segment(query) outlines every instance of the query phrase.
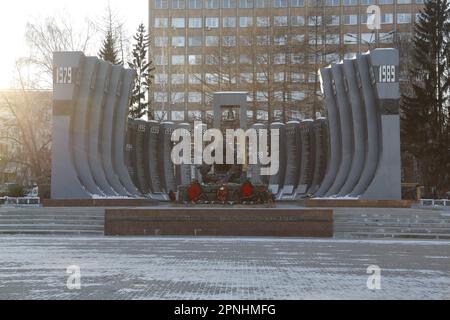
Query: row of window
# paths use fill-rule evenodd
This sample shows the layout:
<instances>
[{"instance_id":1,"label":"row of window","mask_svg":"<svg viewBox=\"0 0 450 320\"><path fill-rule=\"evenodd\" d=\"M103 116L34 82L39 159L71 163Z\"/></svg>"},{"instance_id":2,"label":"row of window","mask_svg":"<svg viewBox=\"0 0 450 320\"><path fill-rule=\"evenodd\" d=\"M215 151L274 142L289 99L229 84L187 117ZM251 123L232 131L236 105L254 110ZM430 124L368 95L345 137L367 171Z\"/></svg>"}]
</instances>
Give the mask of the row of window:
<instances>
[{"instance_id":1,"label":"row of window","mask_svg":"<svg viewBox=\"0 0 450 320\"><path fill-rule=\"evenodd\" d=\"M290 25L296 27L305 25L305 16L299 16L285 16L273 16L273 23L270 17L256 17L256 24L253 17L246 16L242 17L222 17L222 28L235 28L238 26L242 28L246 28L255 26L260 27L266 27L277 26L284 27ZM355 14L341 15L330 15L325 22L322 16L309 16L307 22L309 26L318 26L324 23L331 26L337 26L341 24L348 25L366 24L372 17L371 15L363 14L359 16ZM220 19L217 17L206 17L204 18L196 17L194 18L189 18L187 26L193 29L205 27L211 29L220 28ZM396 22L399 24L411 23L412 15L409 13L396 13ZM170 27L182 29L186 27L186 18L172 18ZM169 28L169 18L158 18L154 20L154 28ZM381 24L394 24L394 13L381 13ZM417 12L416 19L421 15Z\"/></svg>"},{"instance_id":2,"label":"row of window","mask_svg":"<svg viewBox=\"0 0 450 320\"><path fill-rule=\"evenodd\" d=\"M293 83L305 83L307 80L304 73L291 73L277 72L273 74L273 81L277 83L281 83L289 81ZM267 73L240 73L240 84L264 83L269 81ZM186 83L186 74L171 74L170 76L172 85L182 85ZM155 85L167 85L169 82L169 74L159 73L155 75ZM202 84L202 74L189 74L187 79L189 84L193 85ZM219 80L219 76L216 74L207 74L205 77L205 82L211 81L211 84L217 84ZM238 80L236 77L228 76L224 75L222 78L224 83L237 84ZM308 78L308 82L315 82L315 74L313 72ZM189 102L196 102L194 97L189 99Z\"/></svg>"},{"instance_id":3,"label":"row of window","mask_svg":"<svg viewBox=\"0 0 450 320\"><path fill-rule=\"evenodd\" d=\"M184 92L172 92L170 95L167 92L160 92L158 91L154 93L154 101L160 103L170 103L174 104L179 103L202 103L202 93L198 92L188 92L187 94ZM292 91L288 92L278 91L274 91L273 94L273 100L281 102L286 101L300 101L305 99L306 95L304 91ZM267 102L269 98L268 92L262 91L257 91L254 99L250 94L246 100L249 102L257 101L258 102ZM205 103L210 103L212 99L210 95L204 95ZM169 102L169 95L171 97Z\"/></svg>"},{"instance_id":4,"label":"row of window","mask_svg":"<svg viewBox=\"0 0 450 320\"><path fill-rule=\"evenodd\" d=\"M243 9L262 8L267 8L271 7L276 8L301 7L305 7L305 2L309 7L326 6L338 6L342 5L347 6L355 6L359 4L364 5L371 5L378 4L382 5L387 4L394 4L394 0L314 0L307 1L303 0L155 0L154 5L156 9L183 9L221 9L219 8L228 9L239 8ZM400 4L410 4L414 3L419 4L423 4L425 0L396 0L395 3Z\"/></svg>"},{"instance_id":5,"label":"row of window","mask_svg":"<svg viewBox=\"0 0 450 320\"><path fill-rule=\"evenodd\" d=\"M165 111L157 110L155 113L156 118L162 121L166 121L169 120L169 115L171 116L170 121L185 121L186 113L185 111L170 111L170 113ZM203 112L200 110L188 110L187 114L189 121L197 120L203 118ZM293 110L286 110L286 116L291 120L302 120L303 116L299 111ZM268 121L268 112L264 110L257 110L255 116L258 121ZM273 112L273 117L280 120L283 115L283 110L279 109L275 109ZM210 110L204 112L206 118L214 118L214 112ZM247 111L247 119L252 120L254 116L254 111Z\"/></svg>"},{"instance_id":6,"label":"row of window","mask_svg":"<svg viewBox=\"0 0 450 320\"><path fill-rule=\"evenodd\" d=\"M358 44L377 43L377 36L373 33L362 33L359 35L355 33L347 33L342 36L339 34L328 34L325 36L314 34L309 34L309 38L308 43L312 45L319 44L339 45L342 44ZM281 46L301 44L305 42L305 34L299 34L297 35L280 35L272 37L264 35L254 37L256 46ZM219 42L220 40L218 36L208 36L203 39L203 37L197 36L189 37L187 43L189 47L201 47L204 45L207 47L219 46ZM224 47L233 47L237 46L237 36L223 36L221 44ZM378 36L378 43L393 43L394 37L394 33L380 33ZM172 37L171 45L175 48L187 46L185 37L180 36ZM168 47L168 37L155 37L155 47ZM191 64L201 64L201 59L190 60L192 59L188 55L187 61ZM246 38L243 42L247 45L250 40Z\"/></svg>"},{"instance_id":7,"label":"row of window","mask_svg":"<svg viewBox=\"0 0 450 320\"><path fill-rule=\"evenodd\" d=\"M310 64L322 63L322 55L313 54L307 55L307 59L305 59L305 55L301 53L294 53L290 54L282 53L273 54L271 58L267 53L263 53L254 55L254 58L249 55L241 54L238 58L232 54L223 54L222 56L214 55L204 55L206 56L192 54L187 56L181 55L171 55L171 66L181 66L188 64L192 66L205 64L206 65L227 65L234 64L249 65L253 64L262 65L268 65L272 60L272 64L277 65L283 65L288 63L293 64L304 64L306 61ZM169 59L164 55L155 55L155 64L158 66L165 66L169 65ZM346 44L358 44L358 38L356 34L347 34L344 40ZM325 61L329 63L340 60L337 54L328 54L324 56ZM361 39L365 43L363 44L375 43L374 38L370 35L368 33L366 37ZM379 42L388 43L393 43L393 38L391 35L387 34L387 38Z\"/></svg>"}]
</instances>

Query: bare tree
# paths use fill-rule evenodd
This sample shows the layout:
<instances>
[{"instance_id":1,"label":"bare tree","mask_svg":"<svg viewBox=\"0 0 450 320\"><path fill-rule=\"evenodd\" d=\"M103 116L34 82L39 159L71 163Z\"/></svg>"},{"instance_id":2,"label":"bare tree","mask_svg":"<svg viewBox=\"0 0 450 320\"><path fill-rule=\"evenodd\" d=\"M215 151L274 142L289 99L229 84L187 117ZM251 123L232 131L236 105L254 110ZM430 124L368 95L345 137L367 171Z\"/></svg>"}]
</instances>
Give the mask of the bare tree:
<instances>
[{"instance_id":1,"label":"bare tree","mask_svg":"<svg viewBox=\"0 0 450 320\"><path fill-rule=\"evenodd\" d=\"M31 179L38 183L49 183L50 179L51 165L51 153L50 149L51 145L51 94L43 92L29 91L23 78L19 66L17 66L18 77L20 84L20 89L8 94L1 92L1 101L4 106L1 130L0 141L14 147L9 150L10 152L2 157L2 162L6 165L13 165L16 169L25 168L31 175ZM6 134L8 131L13 134Z\"/></svg>"},{"instance_id":2,"label":"bare tree","mask_svg":"<svg viewBox=\"0 0 450 320\"><path fill-rule=\"evenodd\" d=\"M87 20L83 29L77 30L74 27L69 17L63 15L56 17L47 17L42 20L38 20L27 23L25 36L30 49L30 53L29 57L21 59L21 65L28 64L34 69L32 72L36 77L33 82L40 87L50 88L52 83L53 65L53 52L58 51L80 51L87 52L90 48L91 42L95 34L93 23Z\"/></svg>"}]
</instances>

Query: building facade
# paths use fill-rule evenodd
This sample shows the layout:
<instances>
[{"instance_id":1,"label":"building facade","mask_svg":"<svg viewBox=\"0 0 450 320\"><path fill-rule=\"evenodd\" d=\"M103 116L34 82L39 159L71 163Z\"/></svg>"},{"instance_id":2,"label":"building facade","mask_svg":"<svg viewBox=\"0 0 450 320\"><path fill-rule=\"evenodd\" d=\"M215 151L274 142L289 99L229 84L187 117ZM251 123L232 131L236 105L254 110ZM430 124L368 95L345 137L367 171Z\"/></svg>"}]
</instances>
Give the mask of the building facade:
<instances>
[{"instance_id":1,"label":"building facade","mask_svg":"<svg viewBox=\"0 0 450 320\"><path fill-rule=\"evenodd\" d=\"M248 117L255 122L296 120L315 116L321 105L320 86L316 71L324 65L338 61L346 54L353 54L384 46L394 47L399 39L405 40L411 34L416 16L423 5L423 0L149 0L149 22L152 45L151 55L156 66L155 81L152 88L155 117L159 120L170 120L176 122L188 122L201 119L207 122L212 118L212 93L216 91L248 91ZM368 22L376 27L368 27Z\"/></svg>"}]
</instances>

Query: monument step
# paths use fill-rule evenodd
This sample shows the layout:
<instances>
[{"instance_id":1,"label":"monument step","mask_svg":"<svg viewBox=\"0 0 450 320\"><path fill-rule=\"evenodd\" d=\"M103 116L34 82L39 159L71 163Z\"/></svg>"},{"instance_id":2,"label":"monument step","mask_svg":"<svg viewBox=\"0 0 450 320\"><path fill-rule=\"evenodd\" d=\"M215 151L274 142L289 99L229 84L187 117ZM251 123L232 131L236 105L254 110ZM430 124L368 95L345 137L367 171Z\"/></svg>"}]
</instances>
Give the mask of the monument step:
<instances>
[{"instance_id":1,"label":"monument step","mask_svg":"<svg viewBox=\"0 0 450 320\"><path fill-rule=\"evenodd\" d=\"M84 225L80 224L76 225L72 225L50 224L10 224L8 225L0 224L0 229L6 230L9 229L32 230L44 230L48 229L63 230L75 230L79 229L84 230L103 230L103 226L93 225L95 226L89 225Z\"/></svg>"},{"instance_id":2,"label":"monument step","mask_svg":"<svg viewBox=\"0 0 450 320\"><path fill-rule=\"evenodd\" d=\"M354 232L349 233L335 233L335 238L340 239L410 239L431 240L450 240L450 234L424 234L402 233L376 233Z\"/></svg>"},{"instance_id":3,"label":"monument step","mask_svg":"<svg viewBox=\"0 0 450 320\"><path fill-rule=\"evenodd\" d=\"M7 235L91 235L100 236L104 235L103 229L102 231L95 230L84 230L80 229L76 230L44 230L46 229L40 230L14 229L0 229L0 234Z\"/></svg>"},{"instance_id":4,"label":"monument step","mask_svg":"<svg viewBox=\"0 0 450 320\"><path fill-rule=\"evenodd\" d=\"M343 228L335 225L335 232L368 232L383 233L387 232L392 233L409 233L428 234L432 233L437 234L450 234L450 228L423 228L419 227L415 228L403 227L381 227L377 228L371 227L365 227L354 229L356 228Z\"/></svg>"},{"instance_id":5,"label":"monument step","mask_svg":"<svg viewBox=\"0 0 450 320\"><path fill-rule=\"evenodd\" d=\"M104 226L104 220L87 220L81 219L77 220L59 219L42 219L0 219L0 225L24 224L30 224L34 225L45 224L50 224L71 225L93 225Z\"/></svg>"}]
</instances>

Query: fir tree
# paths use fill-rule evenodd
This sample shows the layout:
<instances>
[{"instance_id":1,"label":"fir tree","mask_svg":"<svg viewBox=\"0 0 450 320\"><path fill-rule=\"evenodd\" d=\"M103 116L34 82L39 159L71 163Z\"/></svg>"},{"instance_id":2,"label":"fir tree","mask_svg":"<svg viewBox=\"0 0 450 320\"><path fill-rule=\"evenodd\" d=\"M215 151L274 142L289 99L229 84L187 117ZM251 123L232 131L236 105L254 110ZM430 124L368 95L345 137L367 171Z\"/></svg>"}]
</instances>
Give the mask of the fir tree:
<instances>
[{"instance_id":1,"label":"fir tree","mask_svg":"<svg viewBox=\"0 0 450 320\"><path fill-rule=\"evenodd\" d=\"M428 0L419 15L419 19L415 26L414 37L412 43L412 62L410 70L410 77L411 89L409 93L403 96L402 111L402 137L405 150L415 156L419 164L425 186L428 192L435 189L442 194L450 187L449 178L450 167L449 110L449 69L450 45L449 41L450 33L450 6L447 0Z\"/></svg>"},{"instance_id":2,"label":"fir tree","mask_svg":"<svg viewBox=\"0 0 450 320\"><path fill-rule=\"evenodd\" d=\"M133 38L135 42L132 53L132 62L127 63L130 68L136 71L136 76L134 86L132 92L130 111L130 116L137 119L142 118L147 112L149 119L154 119L153 113L149 109L149 87L153 80L153 72L155 69L148 57L149 39L149 35L147 34L145 26L142 23L138 28L136 35Z\"/></svg>"}]
</instances>

